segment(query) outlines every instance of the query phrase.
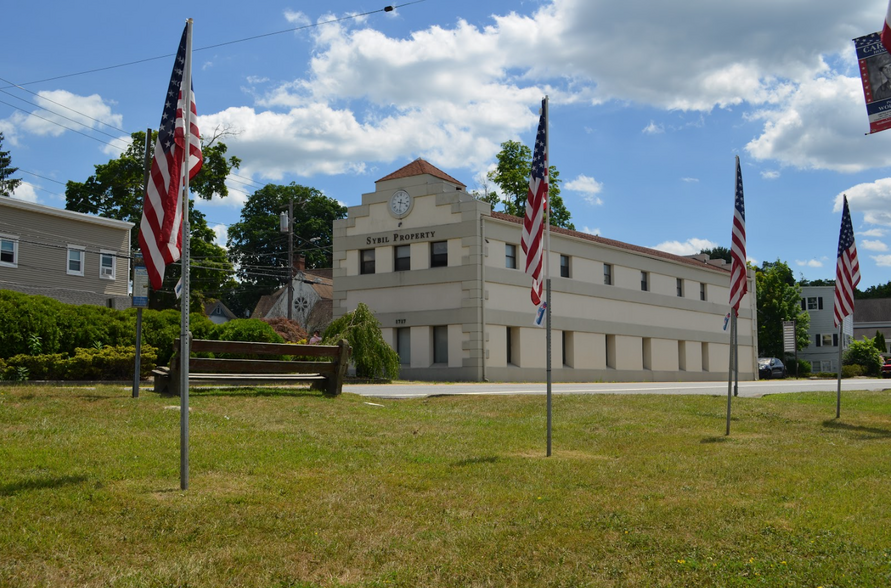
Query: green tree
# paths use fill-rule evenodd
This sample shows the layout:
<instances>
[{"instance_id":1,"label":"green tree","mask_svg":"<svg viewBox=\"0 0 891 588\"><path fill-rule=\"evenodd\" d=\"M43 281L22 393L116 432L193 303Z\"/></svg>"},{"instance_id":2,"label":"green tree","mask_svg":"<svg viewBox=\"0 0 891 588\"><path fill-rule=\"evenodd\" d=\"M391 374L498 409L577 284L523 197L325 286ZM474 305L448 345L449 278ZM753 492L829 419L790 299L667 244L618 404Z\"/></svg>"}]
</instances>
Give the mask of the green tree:
<instances>
[{"instance_id":1,"label":"green tree","mask_svg":"<svg viewBox=\"0 0 891 588\"><path fill-rule=\"evenodd\" d=\"M835 279L821 279L809 280L802 278L798 284L802 287L835 286Z\"/></svg>"},{"instance_id":2,"label":"green tree","mask_svg":"<svg viewBox=\"0 0 891 588\"><path fill-rule=\"evenodd\" d=\"M294 221L294 254L304 256L307 268L332 268L333 222L346 217L347 209L315 188L292 184L286 185L269 184L253 193L242 208L240 220L228 228L228 247L230 259L238 268L238 277L242 285L224 301L237 316L243 316L245 310L252 310L261 296L269 293L286 282L288 274L288 234L280 231L280 213L288 209L289 202L293 199Z\"/></svg>"},{"instance_id":3,"label":"green tree","mask_svg":"<svg viewBox=\"0 0 891 588\"><path fill-rule=\"evenodd\" d=\"M503 212L520 217L524 217L528 193L533 153L528 146L516 141L507 141L501 144L502 149L496 157L498 162L496 169L487 173L487 179L498 185L502 193L500 197L497 192L488 192L478 198L491 204L494 208L499 204L503 206ZM549 168L549 208L551 225L574 230L574 226L570 221L570 213L566 208L560 195L559 171L552 164Z\"/></svg>"},{"instance_id":4,"label":"green tree","mask_svg":"<svg viewBox=\"0 0 891 588\"><path fill-rule=\"evenodd\" d=\"M845 351L843 355L843 365L857 365L861 366L866 374L874 377L880 374L882 364L882 360L874 340L864 336L862 340L852 342Z\"/></svg>"},{"instance_id":5,"label":"green tree","mask_svg":"<svg viewBox=\"0 0 891 588\"><path fill-rule=\"evenodd\" d=\"M756 270L756 280L759 357L784 357L783 332L782 325L783 321L796 320L796 344L799 351L809 345L808 332L810 317L807 311L801 308L801 291L794 279L792 271L786 263L777 260L776 262L764 262L761 268Z\"/></svg>"},{"instance_id":6,"label":"green tree","mask_svg":"<svg viewBox=\"0 0 891 588\"><path fill-rule=\"evenodd\" d=\"M360 377L396 379L399 373L399 355L383 339L379 322L366 304L359 302L355 311L346 314L330 323L323 336L323 344L335 344L341 339L345 339L352 345L351 361L356 367L356 375Z\"/></svg>"},{"instance_id":7,"label":"green tree","mask_svg":"<svg viewBox=\"0 0 891 588\"><path fill-rule=\"evenodd\" d=\"M144 202L145 132L136 132L131 135L132 142L124 153L116 159L95 166L95 173L84 182L69 181L66 186L66 208L74 211L133 222L135 226L131 234L131 249L138 249L138 235ZM213 243L216 235L208 226L204 215L194 207L194 200L189 200L190 255L190 308L195 312L202 310L204 301L209 297L219 298L229 288L234 287L233 268L223 248ZM190 181L189 190L208 201L215 194L225 197L229 194L224 179L240 165L240 160L234 156L226 158L227 147L214 136L208 143L202 145L203 162L201 171ZM177 304L173 289L181 274L181 264L166 267L164 284L161 290L151 292L150 306L157 309L172 308Z\"/></svg>"},{"instance_id":8,"label":"green tree","mask_svg":"<svg viewBox=\"0 0 891 588\"><path fill-rule=\"evenodd\" d=\"M710 259L723 259L728 263L732 263L731 250L725 247L717 246L713 248L707 248L703 249L698 253L708 255Z\"/></svg>"},{"instance_id":9,"label":"green tree","mask_svg":"<svg viewBox=\"0 0 891 588\"><path fill-rule=\"evenodd\" d=\"M861 292L855 289L855 299L891 298L891 280L889 282L883 285L874 285Z\"/></svg>"},{"instance_id":10,"label":"green tree","mask_svg":"<svg viewBox=\"0 0 891 588\"><path fill-rule=\"evenodd\" d=\"M877 330L874 339L875 346L879 351L883 355L888 352L887 344L883 333Z\"/></svg>"},{"instance_id":11,"label":"green tree","mask_svg":"<svg viewBox=\"0 0 891 588\"><path fill-rule=\"evenodd\" d=\"M4 136L0 131L0 196L10 197L22 180L20 179L13 179L9 177L19 169L11 166L11 157L8 151L3 151L2 147Z\"/></svg>"}]
</instances>

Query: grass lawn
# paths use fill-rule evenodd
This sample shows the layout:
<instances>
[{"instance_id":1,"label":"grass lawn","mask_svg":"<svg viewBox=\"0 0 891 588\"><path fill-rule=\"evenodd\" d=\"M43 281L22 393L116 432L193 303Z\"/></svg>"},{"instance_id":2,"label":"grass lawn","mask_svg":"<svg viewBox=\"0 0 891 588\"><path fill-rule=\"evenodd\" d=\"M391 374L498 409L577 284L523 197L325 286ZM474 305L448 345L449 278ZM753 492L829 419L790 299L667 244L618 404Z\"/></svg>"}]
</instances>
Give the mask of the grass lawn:
<instances>
[{"instance_id":1,"label":"grass lawn","mask_svg":"<svg viewBox=\"0 0 891 588\"><path fill-rule=\"evenodd\" d=\"M449 396L391 402L346 395L333 399L298 389L193 392L190 399L190 489L179 491L179 400L146 393L136 400L123 388L0 387L0 586L171 587L577 587L678 586L891 587L891 393L844 393L841 419L835 420L835 393L793 394L734 400L732 434L725 438L726 397L680 396L554 396L553 456L545 457L545 397Z\"/></svg>"}]
</instances>

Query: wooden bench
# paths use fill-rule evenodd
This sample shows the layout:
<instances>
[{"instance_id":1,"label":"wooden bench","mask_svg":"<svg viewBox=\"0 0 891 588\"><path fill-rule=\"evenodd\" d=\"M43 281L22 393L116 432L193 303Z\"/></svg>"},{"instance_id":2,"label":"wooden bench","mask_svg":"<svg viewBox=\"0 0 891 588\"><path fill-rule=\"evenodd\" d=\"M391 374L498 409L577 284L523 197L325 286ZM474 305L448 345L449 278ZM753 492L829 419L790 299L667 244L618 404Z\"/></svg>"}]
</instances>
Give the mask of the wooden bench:
<instances>
[{"instance_id":1,"label":"wooden bench","mask_svg":"<svg viewBox=\"0 0 891 588\"><path fill-rule=\"evenodd\" d=\"M260 359L242 359L189 357L189 383L228 386L251 386L255 385L297 383L310 380L313 389L321 390L327 395L339 395L342 391L343 380L349 363L351 349L349 343L342 339L338 345L302 345L193 339L190 346L191 353L231 354L255 356ZM177 339L169 368L161 367L154 370L154 392L161 394L170 394L179 396L182 376L181 369L180 340ZM277 356L299 356L301 360L282 360Z\"/></svg>"}]
</instances>

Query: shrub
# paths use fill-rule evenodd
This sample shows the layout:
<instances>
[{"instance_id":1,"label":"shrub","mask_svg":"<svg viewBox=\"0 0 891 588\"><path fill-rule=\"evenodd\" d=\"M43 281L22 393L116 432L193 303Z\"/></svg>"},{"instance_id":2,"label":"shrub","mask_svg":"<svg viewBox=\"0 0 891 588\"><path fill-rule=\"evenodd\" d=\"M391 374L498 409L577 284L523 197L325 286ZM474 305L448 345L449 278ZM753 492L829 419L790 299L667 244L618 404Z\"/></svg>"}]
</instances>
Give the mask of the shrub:
<instances>
[{"instance_id":1,"label":"shrub","mask_svg":"<svg viewBox=\"0 0 891 588\"><path fill-rule=\"evenodd\" d=\"M283 316L269 319L261 319L272 327L276 333L280 335L286 342L296 343L304 341L308 338L307 332L303 329L297 321L289 320Z\"/></svg>"},{"instance_id":2,"label":"shrub","mask_svg":"<svg viewBox=\"0 0 891 588\"><path fill-rule=\"evenodd\" d=\"M56 319L65 304L44 296L32 296L8 290L0 290L0 357L7 358L20 354L30 353L29 337L33 335L40 337L43 353L54 353L59 351L60 332Z\"/></svg>"},{"instance_id":3,"label":"shrub","mask_svg":"<svg viewBox=\"0 0 891 588\"><path fill-rule=\"evenodd\" d=\"M359 303L355 311L348 313L332 322L324 332L323 343L332 344L342 339L346 339L352 347L351 360L356 367L356 375L360 377L374 378L383 377L389 379L397 379L399 372L399 355L383 339L379 322L364 303Z\"/></svg>"},{"instance_id":4,"label":"shrub","mask_svg":"<svg viewBox=\"0 0 891 588\"><path fill-rule=\"evenodd\" d=\"M807 377L811 374L812 368L811 364L808 360L798 359L797 364L798 369L797 374L800 377ZM792 362L793 366L788 366L788 372L791 376L795 374L795 360L793 357Z\"/></svg>"},{"instance_id":5,"label":"shrub","mask_svg":"<svg viewBox=\"0 0 891 588\"><path fill-rule=\"evenodd\" d=\"M241 341L258 342L281 343L285 341L271 326L262 320L254 319L236 319L220 325L216 325L216 339L224 341Z\"/></svg>"},{"instance_id":6,"label":"shrub","mask_svg":"<svg viewBox=\"0 0 891 588\"><path fill-rule=\"evenodd\" d=\"M842 378L848 378L857 377L863 375L864 371L862 366L857 364L842 365Z\"/></svg>"},{"instance_id":7,"label":"shrub","mask_svg":"<svg viewBox=\"0 0 891 588\"><path fill-rule=\"evenodd\" d=\"M843 365L850 365L854 364L862 366L863 374L875 377L880 375L882 363L881 356L872 339L864 337L859 341L853 341L843 355Z\"/></svg>"},{"instance_id":8,"label":"shrub","mask_svg":"<svg viewBox=\"0 0 891 588\"><path fill-rule=\"evenodd\" d=\"M35 356L20 354L6 360L0 373L4 379L17 379L18 374L26 373L28 379L37 380L116 380L133 378L135 346L104 346L100 349L92 348L78 348L72 358L62 354L47 354ZM140 376L145 379L155 367L157 359L157 350L150 346L142 345L141 353Z\"/></svg>"}]
</instances>

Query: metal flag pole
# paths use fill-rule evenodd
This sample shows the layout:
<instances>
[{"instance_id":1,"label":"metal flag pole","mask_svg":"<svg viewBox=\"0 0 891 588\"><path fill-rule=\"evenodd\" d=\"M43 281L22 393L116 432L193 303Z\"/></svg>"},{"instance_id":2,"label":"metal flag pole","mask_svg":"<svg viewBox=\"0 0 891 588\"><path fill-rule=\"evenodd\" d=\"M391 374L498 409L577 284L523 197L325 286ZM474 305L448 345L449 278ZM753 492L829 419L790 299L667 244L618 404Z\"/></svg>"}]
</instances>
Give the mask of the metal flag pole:
<instances>
[{"instance_id":1,"label":"metal flag pole","mask_svg":"<svg viewBox=\"0 0 891 588\"><path fill-rule=\"evenodd\" d=\"M734 379L734 388L733 393L734 397L738 397L739 366L739 347L738 340L739 336L738 327L738 313L734 312L732 316L733 326L733 362L735 378Z\"/></svg>"},{"instance_id":2,"label":"metal flag pole","mask_svg":"<svg viewBox=\"0 0 891 588\"><path fill-rule=\"evenodd\" d=\"M839 324L838 364L837 375L837 396L836 419L840 418L841 387L842 368L842 364L844 341L844 317Z\"/></svg>"},{"instance_id":3,"label":"metal flag pole","mask_svg":"<svg viewBox=\"0 0 891 588\"><path fill-rule=\"evenodd\" d=\"M735 325L733 308L730 309L730 345L729 366L728 381L727 404L726 429L725 435L729 436L730 432L731 418L732 390L733 372L734 357L733 344Z\"/></svg>"},{"instance_id":4,"label":"metal flag pole","mask_svg":"<svg viewBox=\"0 0 891 588\"><path fill-rule=\"evenodd\" d=\"M544 174L548 181L545 196L545 212L544 217L546 236L545 275L546 281L546 337L547 341L546 362L547 386L547 447L546 456L550 457L552 453L552 365L551 352L552 348L551 341L551 314L552 310L551 295L550 260L550 205L549 190L550 184L549 171L550 163L549 140L549 125L548 98L546 94L543 104L545 124L545 149Z\"/></svg>"},{"instance_id":5,"label":"metal flag pole","mask_svg":"<svg viewBox=\"0 0 891 588\"><path fill-rule=\"evenodd\" d=\"M187 490L189 483L189 382L190 332L190 290L189 267L190 250L189 231L189 165L190 157L191 91L192 19L187 19L186 57L181 89L184 124L184 160L180 170L183 175L182 188L183 192L182 205L182 277L180 350L181 380L181 420L180 442L181 456L181 490Z\"/></svg>"}]
</instances>

